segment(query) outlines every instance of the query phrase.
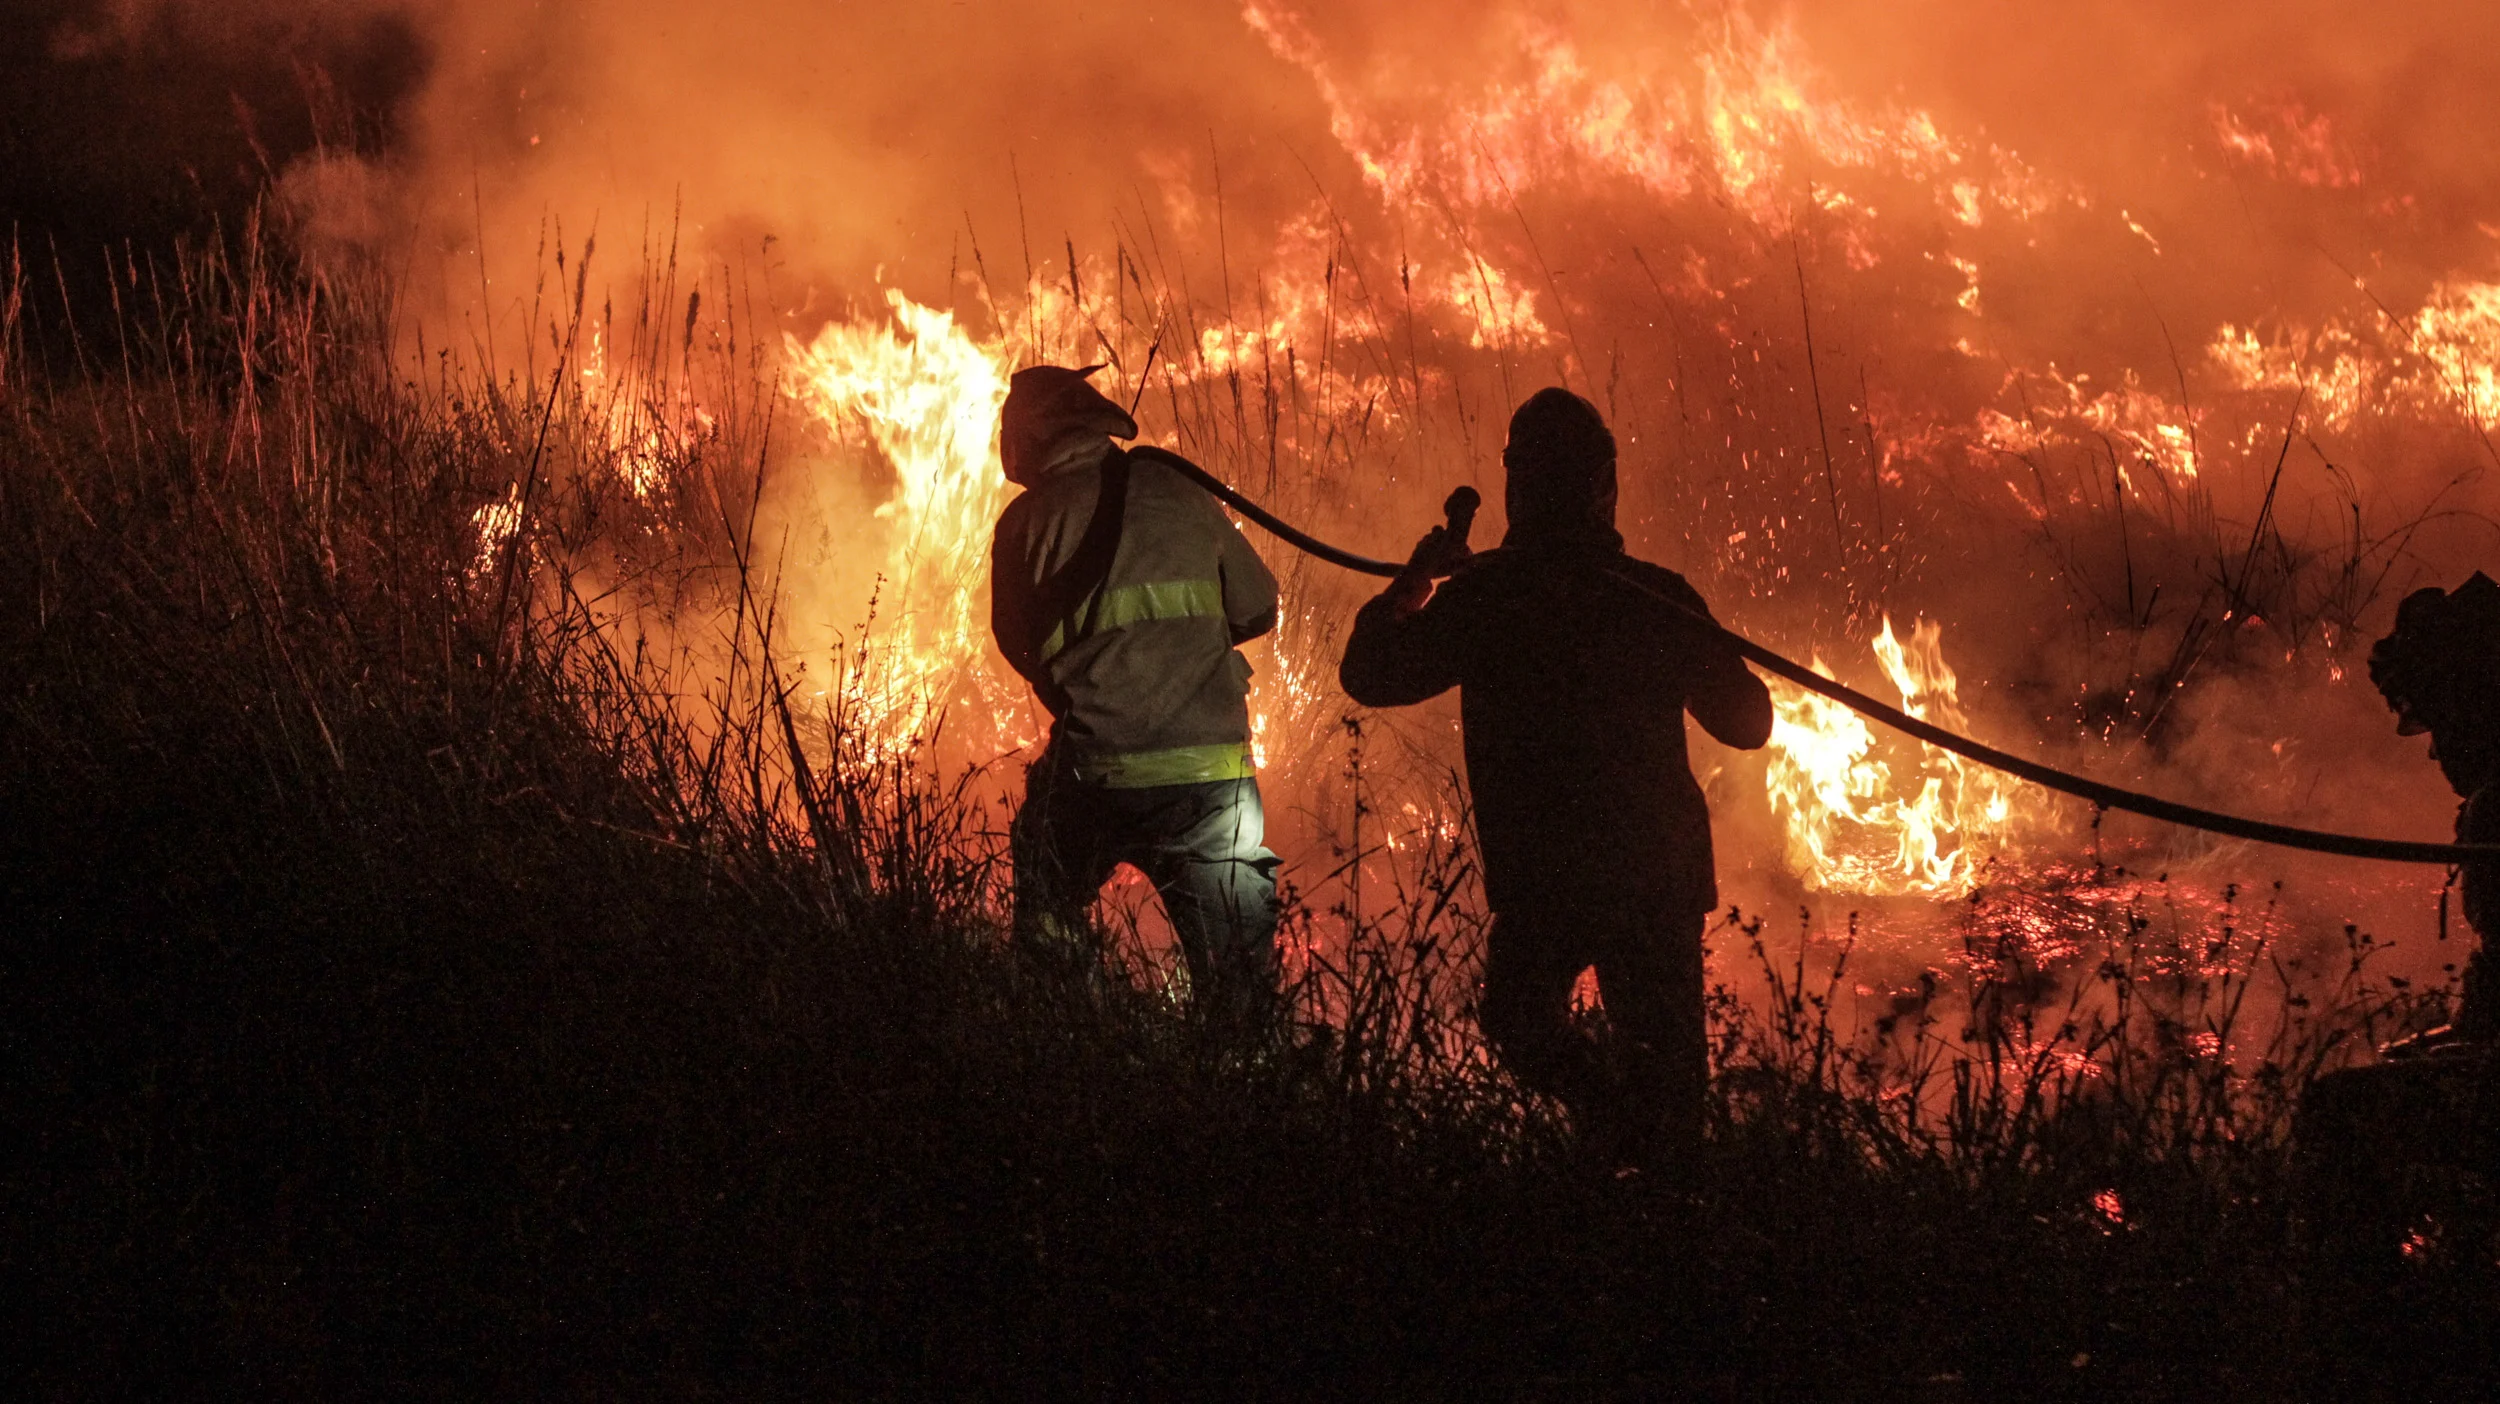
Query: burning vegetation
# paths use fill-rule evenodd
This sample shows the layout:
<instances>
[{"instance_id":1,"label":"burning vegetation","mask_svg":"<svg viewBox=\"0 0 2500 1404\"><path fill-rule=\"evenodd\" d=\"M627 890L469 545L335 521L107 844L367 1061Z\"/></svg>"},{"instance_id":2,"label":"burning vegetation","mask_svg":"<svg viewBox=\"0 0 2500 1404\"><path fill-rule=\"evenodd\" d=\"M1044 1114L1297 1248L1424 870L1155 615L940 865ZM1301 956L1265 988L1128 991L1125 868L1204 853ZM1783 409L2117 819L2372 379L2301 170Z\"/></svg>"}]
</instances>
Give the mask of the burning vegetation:
<instances>
[{"instance_id":1,"label":"burning vegetation","mask_svg":"<svg viewBox=\"0 0 2500 1404\"><path fill-rule=\"evenodd\" d=\"M1156 180L1117 199L1101 245L1041 236L1020 201L1012 220L959 220L942 278L918 272L822 314L840 259L776 239L756 247L809 281L765 312L781 343L773 384L712 391L787 404L779 448L758 476L783 602L776 644L893 753L944 732L942 766L1013 767L1042 728L981 626L982 552L1003 491L988 434L1008 371L1036 360L1097 361L1148 432L1327 534L1391 551L1448 488L1486 475L1486 422L1542 379L1586 388L1623 428L1633 544L1682 567L1754 634L1798 652L1874 662L1910 708L2093 772L2294 819L2333 813L2426 833L2445 822L2430 790L2380 780L2400 753L2351 735L2371 709L2345 665L2392 587L2473 553L2459 510L2486 460L2489 263L2464 254L2400 314L2333 250L2311 262L2347 291L2194 286L2216 259L2172 178L2112 188L1899 95L1872 101L1809 44L1812 17L1723 8L1660 23L1673 63L1597 56L1624 28L1484 17L1464 63L1438 64L1286 7L1250 5L1241 34L1316 95L1332 162L1296 197L1263 170L1228 198L1224 149L1150 144L1138 159ZM1786 694L1768 771L1721 763L1747 905L1952 896L2091 849L2115 864L2195 870L2202 853L2164 832L2105 831L2077 808L1883 736L1821 701ZM1366 849L1352 815L1447 826L1449 740L1408 732L1390 807L1358 804L1326 664L1354 596L1348 583L1296 562L1289 620L1261 663L1254 705L1262 766L1288 793L1301 855ZM2196 180L2269 184L2308 217L2395 198L2369 178L2371 150L2316 107L2266 94L2199 101ZM468 232L488 293L447 275L432 295L474 326L537 328L491 288L526 268L568 179L560 150ZM2433 883L2263 862L2329 927L2351 916L2427 936ZM2129 285L2139 308L2080 324L2043 296L2078 267ZM626 391L690 436L702 391ZM745 256L703 235L730 297ZM1067 212L1075 197L1037 172L1034 203ZM1935 929L1909 906L1884 905L1886 926ZM1958 695L1944 630L1980 689ZM888 248L875 280L932 252ZM644 239L676 249L683 220ZM534 361L562 348L524 331Z\"/></svg>"},{"instance_id":2,"label":"burning vegetation","mask_svg":"<svg viewBox=\"0 0 2500 1404\"><path fill-rule=\"evenodd\" d=\"M49 1116L45 1262L101 1261L45 1340L84 1347L108 1315L213 1299L256 1352L304 1343L298 1393L360 1374L454 1370L461 1352L685 1369L705 1349L894 1383L1357 1382L1667 1378L1832 1384L1759 1342L1798 1325L1890 1389L2124 1377L2282 1387L2308 1369L2290 1114L2311 1081L2443 1016L2458 958L2437 875L2262 853L2090 812L1777 684L1772 745L1755 759L1698 743L1730 908L1713 922L1713 1134L1699 1214L1573 1161L1555 1115L1492 1068L1467 1012L1483 929L1451 709L1369 714L1337 693L1334 664L1363 585L1262 539L1287 604L1253 661L1253 743L1291 896L1283 942L1302 1050L1249 1068L1189 1041L1167 944L1134 884L1107 912L1128 976L1107 988L1037 981L999 957L1003 814L1048 722L989 642L986 553L1005 496L995 428L1012 371L1084 363L1145 431L1324 538L1398 555L1454 486L1490 487L1509 407L1549 382L1586 394L1617 429L1630 547L1689 575L1733 626L1946 728L2110 780L2284 822L2421 838L2445 832L2450 800L2358 672L2403 590L2486 563L2500 385L2500 185L2423 156L2379 67L2245 62L2200 31L2211 76L2145 95L2101 150L1849 5L1422 9L1251 2L1211 18L1117 6L1042 34L1015 10L827 18L749 4L663 44L653 4L541 22L462 2L424 12L437 57L387 140L346 141L277 166L255 222L169 256L115 255L103 314L42 301L46 272L21 248L1 317L14 812L13 891L105 952L20 951L25 1094ZM2408 1224L2404 1294L2488 1305L2489 1234ZM1660 1335L1696 1273L1761 1308L1725 1349ZM2038 73L2043 42L1943 6L1936 46L2004 44L2006 74ZM1557 1339L1482 1323L1556 1293L1599 1303ZM717 1313L657 1287L566 1297L556 1280L724 1283ZM663 95L681 69L748 80L699 112ZM1939 1285L1902 1325L1871 1305L1901 1271ZM440 1178L482 1157L512 1190L473 1198ZM1173 1204L1238 1208L1256 1253ZM131 33L97 25L60 62L104 62ZM2180 1322L2208 1308L2246 1344L2217 1352ZM2444 94L2500 104L2500 78L2441 73ZM480 1267L442 1244L506 1240L512 1261ZM1226 1295L1272 1262L1290 1292Z\"/></svg>"}]
</instances>

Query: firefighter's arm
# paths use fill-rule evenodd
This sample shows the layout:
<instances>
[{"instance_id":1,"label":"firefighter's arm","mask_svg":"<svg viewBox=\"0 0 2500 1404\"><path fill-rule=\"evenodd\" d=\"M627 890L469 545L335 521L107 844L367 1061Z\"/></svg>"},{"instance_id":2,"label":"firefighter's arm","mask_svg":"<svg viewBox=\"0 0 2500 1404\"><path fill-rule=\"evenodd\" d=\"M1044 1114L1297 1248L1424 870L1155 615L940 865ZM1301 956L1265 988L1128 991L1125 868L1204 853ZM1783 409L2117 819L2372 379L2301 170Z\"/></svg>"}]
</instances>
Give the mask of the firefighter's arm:
<instances>
[{"instance_id":1,"label":"firefighter's arm","mask_svg":"<svg viewBox=\"0 0 2500 1404\"><path fill-rule=\"evenodd\" d=\"M1358 704L1376 707L1411 705L1431 698L1458 684L1456 634L1458 605L1445 589L1419 605L1412 600L1412 589L1402 578L1359 610L1340 665L1340 687Z\"/></svg>"},{"instance_id":2,"label":"firefighter's arm","mask_svg":"<svg viewBox=\"0 0 2500 1404\"><path fill-rule=\"evenodd\" d=\"M1032 592L1028 566L1018 545L1021 534L1013 529L1014 517L1012 510L1001 517L994 534L990 568L992 630L997 647L1013 668L1029 681L1039 683L1040 664L1037 657L1030 608Z\"/></svg>"},{"instance_id":3,"label":"firefighter's arm","mask_svg":"<svg viewBox=\"0 0 2500 1404\"><path fill-rule=\"evenodd\" d=\"M1693 628L1697 674L1686 707L1712 737L1734 749L1755 750L1769 742L1774 718L1767 687L1722 639ZM1685 606L1704 618L1712 618L1704 600L1687 586Z\"/></svg>"},{"instance_id":4,"label":"firefighter's arm","mask_svg":"<svg viewBox=\"0 0 2500 1404\"><path fill-rule=\"evenodd\" d=\"M1278 622L1279 590L1272 573L1234 525L1210 500L1210 507L1219 522L1219 573L1223 604L1231 640L1236 645L1268 634Z\"/></svg>"},{"instance_id":5,"label":"firefighter's arm","mask_svg":"<svg viewBox=\"0 0 2500 1404\"><path fill-rule=\"evenodd\" d=\"M1768 742L1773 728L1773 713L1767 688L1739 657L1729 654L1712 662L1688 702L1688 708L1711 736L1730 747L1746 750L1758 749Z\"/></svg>"}]
</instances>

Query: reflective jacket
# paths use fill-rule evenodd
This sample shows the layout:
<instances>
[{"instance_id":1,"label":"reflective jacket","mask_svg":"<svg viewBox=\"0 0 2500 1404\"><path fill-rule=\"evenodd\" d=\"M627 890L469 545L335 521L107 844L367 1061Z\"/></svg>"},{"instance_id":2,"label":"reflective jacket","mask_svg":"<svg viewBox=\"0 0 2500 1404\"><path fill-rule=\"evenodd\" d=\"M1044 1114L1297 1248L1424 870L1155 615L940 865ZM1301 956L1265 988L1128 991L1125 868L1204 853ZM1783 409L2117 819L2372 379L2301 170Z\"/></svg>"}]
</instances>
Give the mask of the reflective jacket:
<instances>
[{"instance_id":1,"label":"reflective jacket","mask_svg":"<svg viewBox=\"0 0 2500 1404\"><path fill-rule=\"evenodd\" d=\"M1211 496L1175 471L1097 437L1058 458L1009 504L997 524L992 553L993 632L1002 654L1033 686L1053 718L1051 751L1083 781L1117 789L1243 778L1252 774L1246 694L1251 668L1235 647L1273 629L1279 599L1274 578Z\"/></svg>"},{"instance_id":2,"label":"reflective jacket","mask_svg":"<svg viewBox=\"0 0 2500 1404\"><path fill-rule=\"evenodd\" d=\"M1495 912L1593 898L1623 898L1682 913L1709 910L1718 903L1706 801L1690 771L1683 720L1687 708L1717 739L1745 750L1764 744L1772 726L1768 692L1737 656L1681 616L1619 582L1628 579L1707 617L1705 602L1679 574L1627 556L1611 529L1482 552L1444 583L1421 610L1400 620L1385 596L1360 611L1340 669L1344 691L1364 706L1406 705L1460 688L1465 757L1488 899Z\"/></svg>"}]
</instances>

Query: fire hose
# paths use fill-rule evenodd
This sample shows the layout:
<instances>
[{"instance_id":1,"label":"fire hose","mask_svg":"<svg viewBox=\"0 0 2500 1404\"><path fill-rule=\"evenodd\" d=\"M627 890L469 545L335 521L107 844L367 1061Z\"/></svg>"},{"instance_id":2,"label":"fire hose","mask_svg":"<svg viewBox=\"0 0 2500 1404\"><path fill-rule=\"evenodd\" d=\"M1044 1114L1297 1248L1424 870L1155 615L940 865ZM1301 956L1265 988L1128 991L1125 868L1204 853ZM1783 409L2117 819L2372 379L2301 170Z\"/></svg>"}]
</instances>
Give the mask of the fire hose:
<instances>
[{"instance_id":1,"label":"fire hose","mask_svg":"<svg viewBox=\"0 0 2500 1404\"><path fill-rule=\"evenodd\" d=\"M2470 860L2500 858L2500 845L2398 840L2336 833L2245 818L2172 801L2077 776L1958 735L1859 692L1764 647L1659 592L1618 573L1605 572L1607 581L1681 616L1768 673L1834 701L1923 742L2023 780L2088 801L2098 808L2119 810L2210 833L2287 848L2346 857L2447 866ZM1140 445L1131 454L1168 466L1194 481L1236 512L1309 555L1353 572L1395 578L1407 569L1400 563L1366 557L1329 544L1292 526L1188 459L1163 450ZM1462 544L1481 500L1474 488L1460 487L1444 503L1450 537Z\"/></svg>"}]
</instances>

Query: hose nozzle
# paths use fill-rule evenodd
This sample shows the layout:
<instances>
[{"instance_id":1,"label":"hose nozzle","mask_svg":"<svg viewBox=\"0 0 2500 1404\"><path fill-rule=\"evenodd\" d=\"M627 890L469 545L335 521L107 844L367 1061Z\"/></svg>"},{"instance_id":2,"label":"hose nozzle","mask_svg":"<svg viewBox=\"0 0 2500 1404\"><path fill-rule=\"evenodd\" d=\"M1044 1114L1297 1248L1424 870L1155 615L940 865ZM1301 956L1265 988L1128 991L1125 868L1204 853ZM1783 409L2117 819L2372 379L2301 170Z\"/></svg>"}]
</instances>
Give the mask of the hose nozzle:
<instances>
[{"instance_id":1,"label":"hose nozzle","mask_svg":"<svg viewBox=\"0 0 2500 1404\"><path fill-rule=\"evenodd\" d=\"M1445 499L1446 535L1454 555L1463 560L1468 548L1468 540L1475 517L1482 503L1481 494L1471 486L1460 486Z\"/></svg>"}]
</instances>

